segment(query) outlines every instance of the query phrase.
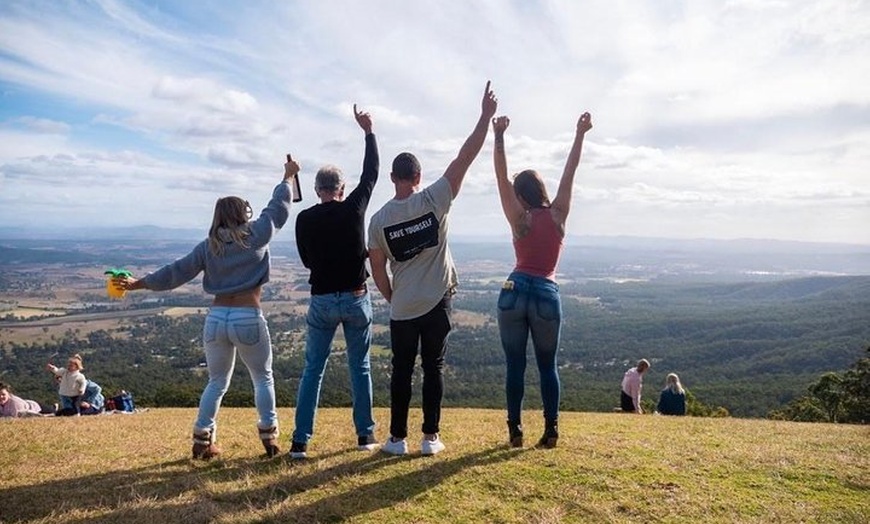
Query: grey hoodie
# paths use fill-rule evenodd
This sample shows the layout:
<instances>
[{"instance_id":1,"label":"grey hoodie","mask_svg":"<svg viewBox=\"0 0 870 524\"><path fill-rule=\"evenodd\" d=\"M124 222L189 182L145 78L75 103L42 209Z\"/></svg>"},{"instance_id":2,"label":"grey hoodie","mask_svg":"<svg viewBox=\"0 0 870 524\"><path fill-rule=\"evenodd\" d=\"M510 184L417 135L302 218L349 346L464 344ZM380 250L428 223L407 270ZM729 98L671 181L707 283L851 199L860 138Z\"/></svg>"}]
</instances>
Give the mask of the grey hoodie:
<instances>
[{"instance_id":1,"label":"grey hoodie","mask_svg":"<svg viewBox=\"0 0 870 524\"><path fill-rule=\"evenodd\" d=\"M248 223L249 234L246 239L247 247L232 243L226 244L223 255L217 256L210 252L207 239L197 244L189 254L143 277L142 282L145 288L156 291L173 289L195 278L200 272L204 272L202 287L205 292L213 295L230 294L252 289L269 281L270 263L268 244L274 234L283 227L289 217L290 201L290 186L288 182L282 182L275 187L271 200L257 219ZM231 237L219 234L222 238L227 240Z\"/></svg>"}]
</instances>

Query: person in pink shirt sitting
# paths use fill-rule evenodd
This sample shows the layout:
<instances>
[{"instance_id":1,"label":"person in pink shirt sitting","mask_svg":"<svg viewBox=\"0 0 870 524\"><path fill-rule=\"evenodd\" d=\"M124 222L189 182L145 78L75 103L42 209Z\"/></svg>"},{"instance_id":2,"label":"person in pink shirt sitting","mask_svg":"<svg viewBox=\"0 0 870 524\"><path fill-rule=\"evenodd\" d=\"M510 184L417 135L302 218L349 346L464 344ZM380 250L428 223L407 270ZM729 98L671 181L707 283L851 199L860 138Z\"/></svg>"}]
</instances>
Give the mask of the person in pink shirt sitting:
<instances>
[{"instance_id":1,"label":"person in pink shirt sitting","mask_svg":"<svg viewBox=\"0 0 870 524\"><path fill-rule=\"evenodd\" d=\"M43 405L33 400L29 400L21 398L13 394L11 386L5 383L0 382L0 418L12 418L51 415L57 411L57 405L51 406Z\"/></svg>"},{"instance_id":2,"label":"person in pink shirt sitting","mask_svg":"<svg viewBox=\"0 0 870 524\"><path fill-rule=\"evenodd\" d=\"M640 359L636 366L631 368L625 372L622 382L621 389L621 407L624 412L642 414L643 410L641 406L641 396L643 377L644 373L650 368L650 363L645 359Z\"/></svg>"}]
</instances>

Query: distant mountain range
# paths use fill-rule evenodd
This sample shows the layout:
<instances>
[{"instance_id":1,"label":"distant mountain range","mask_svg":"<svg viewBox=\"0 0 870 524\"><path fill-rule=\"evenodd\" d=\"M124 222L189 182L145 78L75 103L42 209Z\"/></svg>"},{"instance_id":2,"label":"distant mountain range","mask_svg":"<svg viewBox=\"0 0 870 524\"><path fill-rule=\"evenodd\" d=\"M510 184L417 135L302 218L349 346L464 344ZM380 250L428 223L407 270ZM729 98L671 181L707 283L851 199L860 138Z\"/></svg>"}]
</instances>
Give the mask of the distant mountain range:
<instances>
[{"instance_id":1,"label":"distant mountain range","mask_svg":"<svg viewBox=\"0 0 870 524\"><path fill-rule=\"evenodd\" d=\"M745 252L799 253L870 253L870 244L823 243L764 239L685 239L627 236L569 236L565 245L616 248L638 250L644 249L698 251ZM101 239L158 240L166 241L179 240L201 240L207 233L207 228L168 228L148 225L123 227L15 228L0 226L0 241L7 239L14 240L26 239L35 240L97 240ZM450 240L457 243L492 244L508 243L510 239L505 234L481 235L466 235L454 234Z\"/></svg>"},{"instance_id":2,"label":"distant mountain range","mask_svg":"<svg viewBox=\"0 0 870 524\"><path fill-rule=\"evenodd\" d=\"M649 238L626 236L573 236L568 238L559 271L571 278L595 278L608 277L648 279L659 278L730 280L741 279L752 280L823 275L870 275L870 245L747 239L730 240ZM206 230L165 228L153 226L125 227L26 229L0 227L0 264L57 263L104 263L108 252L115 258L122 254L125 259L151 263L169 262L172 256L180 256L207 234ZM455 236L450 239L454 256L459 264L491 259L509 266L513 261L513 250L508 239L502 236ZM273 255L292 258L297 256L292 232L285 232L273 241Z\"/></svg>"},{"instance_id":3,"label":"distant mountain range","mask_svg":"<svg viewBox=\"0 0 870 524\"><path fill-rule=\"evenodd\" d=\"M84 228L80 227L58 228L22 228L0 227L0 243L4 240L19 240L23 239L40 240L96 240L105 239L146 240L195 240L203 238L207 233L207 228L201 229L185 229L167 228L145 225L147 226L115 227L92 227Z\"/></svg>"}]
</instances>

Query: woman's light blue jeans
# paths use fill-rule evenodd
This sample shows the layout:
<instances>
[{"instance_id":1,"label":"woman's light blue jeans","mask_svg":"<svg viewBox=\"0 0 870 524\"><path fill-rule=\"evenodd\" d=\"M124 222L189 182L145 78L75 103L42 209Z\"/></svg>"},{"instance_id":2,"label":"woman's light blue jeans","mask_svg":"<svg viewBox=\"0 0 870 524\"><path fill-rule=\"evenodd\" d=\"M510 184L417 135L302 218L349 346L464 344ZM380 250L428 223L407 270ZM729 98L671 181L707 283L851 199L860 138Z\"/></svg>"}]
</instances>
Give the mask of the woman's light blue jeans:
<instances>
[{"instance_id":1,"label":"woman's light blue jeans","mask_svg":"<svg viewBox=\"0 0 870 524\"><path fill-rule=\"evenodd\" d=\"M508 422L520 424L524 393L524 379L528 339L531 334L539 375L545 421L556 421L558 417L560 397L560 384L556 361L560 335L562 311L558 284L545 278L514 272L508 278L500 293L498 300L498 320L500 336L506 360L506 389Z\"/></svg>"},{"instance_id":2,"label":"woman's light blue jeans","mask_svg":"<svg viewBox=\"0 0 870 524\"><path fill-rule=\"evenodd\" d=\"M205 321L203 337L209 380L202 394L194 429L196 433L210 432L213 440L216 432L216 417L223 397L229 387L235 363L236 351L248 370L253 383L256 407L259 419L256 426L260 429L278 428L272 362L272 348L267 323L260 309L251 307L211 307Z\"/></svg>"},{"instance_id":3,"label":"woman's light blue jeans","mask_svg":"<svg viewBox=\"0 0 870 524\"><path fill-rule=\"evenodd\" d=\"M342 326L347 349L347 359L351 384L353 422L358 437L373 435L375 427L372 411L372 387L370 369L370 357L372 308L369 291L360 292L338 292L311 296L307 317L307 332L305 352L305 365L297 394L293 442L307 444L313 434L322 381L328 358L331 352L333 340L338 324Z\"/></svg>"}]
</instances>

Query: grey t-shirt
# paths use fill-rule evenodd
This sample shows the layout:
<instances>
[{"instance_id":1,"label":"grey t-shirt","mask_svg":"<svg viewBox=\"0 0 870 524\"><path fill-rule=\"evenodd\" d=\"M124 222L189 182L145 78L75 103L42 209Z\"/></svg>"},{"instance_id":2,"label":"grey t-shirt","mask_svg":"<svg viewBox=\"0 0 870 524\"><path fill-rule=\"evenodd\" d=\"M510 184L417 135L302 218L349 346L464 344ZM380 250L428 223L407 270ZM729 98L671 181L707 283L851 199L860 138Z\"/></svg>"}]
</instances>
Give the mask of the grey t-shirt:
<instances>
[{"instance_id":1,"label":"grey t-shirt","mask_svg":"<svg viewBox=\"0 0 870 524\"><path fill-rule=\"evenodd\" d=\"M422 316L434 308L447 292L458 284L456 271L447 242L448 224L447 215L453 199L452 190L448 180L442 176L422 191L402 200L392 199L372 216L369 226L369 248L381 249L389 260L392 280L391 320L408 320Z\"/></svg>"}]
</instances>

